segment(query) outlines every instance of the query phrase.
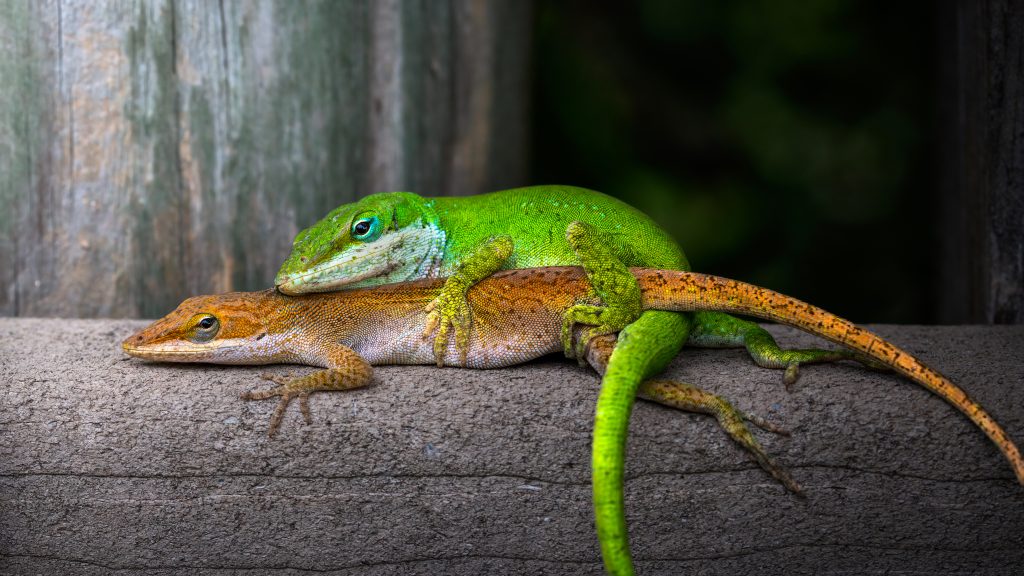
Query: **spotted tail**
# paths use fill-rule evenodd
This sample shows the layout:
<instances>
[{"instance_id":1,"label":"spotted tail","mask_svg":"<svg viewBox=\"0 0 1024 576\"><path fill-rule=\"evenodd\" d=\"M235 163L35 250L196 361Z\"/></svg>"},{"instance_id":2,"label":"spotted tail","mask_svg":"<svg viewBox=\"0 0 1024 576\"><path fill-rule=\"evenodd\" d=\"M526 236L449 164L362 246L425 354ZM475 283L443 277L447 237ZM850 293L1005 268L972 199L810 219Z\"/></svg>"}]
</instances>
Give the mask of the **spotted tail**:
<instances>
[{"instance_id":1,"label":"spotted tail","mask_svg":"<svg viewBox=\"0 0 1024 576\"><path fill-rule=\"evenodd\" d=\"M1019 450L999 424L961 389L940 373L926 365L912 355L874 334L822 309L788 296L757 286L725 278L695 273L658 270L633 269L643 290L644 308L677 311L707 310L742 314L786 324L860 352L881 362L936 394L960 410L990 438L1009 461L1020 483L1024 485L1024 461Z\"/></svg>"}]
</instances>

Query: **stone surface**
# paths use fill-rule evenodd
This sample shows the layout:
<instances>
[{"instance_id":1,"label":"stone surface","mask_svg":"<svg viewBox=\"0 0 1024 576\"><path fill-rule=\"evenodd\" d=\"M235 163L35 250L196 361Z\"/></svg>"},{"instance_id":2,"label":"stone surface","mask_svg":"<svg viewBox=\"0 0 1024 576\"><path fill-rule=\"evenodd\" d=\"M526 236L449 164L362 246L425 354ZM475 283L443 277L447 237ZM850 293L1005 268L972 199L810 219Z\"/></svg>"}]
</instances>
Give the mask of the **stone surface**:
<instances>
[{"instance_id":1,"label":"stone surface","mask_svg":"<svg viewBox=\"0 0 1024 576\"><path fill-rule=\"evenodd\" d=\"M427 367L380 367L374 385L358 391L313 396L314 423L306 427L293 409L276 440L265 437L273 402L249 403L237 399L242 391L267 385L258 374L310 370L305 367L229 367L150 364L121 355L119 341L146 322L122 320L0 319L0 573L153 574L601 574L590 509L589 436L598 380L591 371L555 357L512 369L480 371ZM793 431L791 438L758 433L769 452L790 469L808 493L804 500L786 493L724 436L712 419L641 402L633 412L626 502L639 574L1010 574L1024 564L1024 492L995 448L956 411L904 379L847 365L807 367L793 392L784 391L780 372L757 368L738 350L687 350L671 367L668 376L698 384ZM944 372L984 404L1018 442L1024 440L1024 327L880 327L876 330ZM809 345L815 340L788 329L772 327L786 345Z\"/></svg>"}]
</instances>

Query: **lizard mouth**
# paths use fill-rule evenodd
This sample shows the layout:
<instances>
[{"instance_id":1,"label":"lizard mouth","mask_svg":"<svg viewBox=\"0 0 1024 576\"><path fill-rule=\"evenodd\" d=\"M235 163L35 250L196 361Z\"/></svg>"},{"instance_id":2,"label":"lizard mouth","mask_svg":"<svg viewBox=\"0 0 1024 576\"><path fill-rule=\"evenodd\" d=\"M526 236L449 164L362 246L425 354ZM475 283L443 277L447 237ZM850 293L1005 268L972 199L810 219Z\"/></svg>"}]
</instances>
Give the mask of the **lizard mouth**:
<instances>
[{"instance_id":1,"label":"lizard mouth","mask_svg":"<svg viewBox=\"0 0 1024 576\"><path fill-rule=\"evenodd\" d=\"M275 280L275 286L282 294L293 295L315 292L326 292L344 288L367 287L408 280L426 275L440 251L439 247L443 242L443 237L435 227L413 227L386 235L376 242L354 246L306 270L290 274L279 274Z\"/></svg>"},{"instance_id":2,"label":"lizard mouth","mask_svg":"<svg viewBox=\"0 0 1024 576\"><path fill-rule=\"evenodd\" d=\"M139 345L133 344L127 340L122 343L122 350L130 356L153 361L180 362L193 362L206 359L211 361L221 354L239 348L238 345L218 345L214 347L204 347L193 344L185 344L181 342L156 344L143 343Z\"/></svg>"},{"instance_id":3,"label":"lizard mouth","mask_svg":"<svg viewBox=\"0 0 1024 576\"><path fill-rule=\"evenodd\" d=\"M282 293L288 295L296 295L313 292L325 292L348 286L352 286L359 282L386 275L398 267L398 263L391 263L381 260L368 267L364 264L360 266L350 265L357 259L351 258L341 262L330 261L301 274L280 276L275 279L276 288Z\"/></svg>"}]
</instances>

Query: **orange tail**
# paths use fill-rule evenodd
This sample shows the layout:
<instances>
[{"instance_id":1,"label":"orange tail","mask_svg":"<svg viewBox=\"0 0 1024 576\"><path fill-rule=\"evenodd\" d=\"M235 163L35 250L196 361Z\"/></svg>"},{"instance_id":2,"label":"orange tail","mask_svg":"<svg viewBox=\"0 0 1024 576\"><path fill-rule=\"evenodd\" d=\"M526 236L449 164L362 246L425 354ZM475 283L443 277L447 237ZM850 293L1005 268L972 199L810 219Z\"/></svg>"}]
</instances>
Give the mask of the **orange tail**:
<instances>
[{"instance_id":1,"label":"orange tail","mask_svg":"<svg viewBox=\"0 0 1024 576\"><path fill-rule=\"evenodd\" d=\"M708 310L742 314L787 324L860 352L879 361L938 395L960 410L992 440L1009 461L1020 483L1024 485L1024 462L1018 449L1005 432L986 411L947 378L909 354L878 336L824 310L791 297L757 286L724 278L694 273L658 270L634 269L644 293L644 308L679 311Z\"/></svg>"}]
</instances>

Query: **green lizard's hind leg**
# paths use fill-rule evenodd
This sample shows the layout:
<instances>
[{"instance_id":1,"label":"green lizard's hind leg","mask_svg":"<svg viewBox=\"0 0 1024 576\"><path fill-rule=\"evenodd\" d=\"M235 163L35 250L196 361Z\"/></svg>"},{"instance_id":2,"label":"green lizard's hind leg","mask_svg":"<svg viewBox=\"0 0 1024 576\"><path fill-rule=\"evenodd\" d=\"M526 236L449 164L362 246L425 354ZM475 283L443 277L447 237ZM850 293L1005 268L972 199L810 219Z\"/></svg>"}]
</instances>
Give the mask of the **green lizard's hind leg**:
<instances>
[{"instance_id":1,"label":"green lizard's hind leg","mask_svg":"<svg viewBox=\"0 0 1024 576\"><path fill-rule=\"evenodd\" d=\"M438 331L434 341L434 354L438 367L443 367L450 329L454 328L456 348L460 356L460 362L464 367L468 348L471 316L467 300L467 292L474 284L501 269L511 256L514 246L512 238L506 235L498 235L490 238L478 246L463 259L456 270L446 281L439 295L425 307L428 314L426 326L422 334L425 339L437 328Z\"/></svg>"},{"instance_id":2,"label":"green lizard's hind leg","mask_svg":"<svg viewBox=\"0 0 1024 576\"><path fill-rule=\"evenodd\" d=\"M771 335L758 324L718 312L696 312L695 317L695 324L689 336L688 344L699 347L709 347L716 348L745 346L749 354L757 365L767 368L785 369L783 381L788 389L798 378L800 365L848 360L857 361L872 369L886 370L886 367L860 354L846 350L800 349L781 349Z\"/></svg>"},{"instance_id":3,"label":"green lizard's hind leg","mask_svg":"<svg viewBox=\"0 0 1024 576\"><path fill-rule=\"evenodd\" d=\"M574 220L567 228L566 237L584 269L593 290L604 305L581 304L572 307L565 313L562 334L562 343L567 357L577 357L582 365L587 343L594 337L617 332L638 318L643 311L641 291L636 279L622 261L609 250L612 241L591 225ZM592 325L577 342L575 350L572 345L572 329L576 323Z\"/></svg>"},{"instance_id":4,"label":"green lizard's hind leg","mask_svg":"<svg viewBox=\"0 0 1024 576\"><path fill-rule=\"evenodd\" d=\"M765 471L791 491L802 496L802 490L789 473L769 457L744 422L749 422L762 429L779 435L790 436L788 432L755 415L743 412L723 398L686 383L660 379L649 379L640 383L637 396L683 411L713 415L724 431L747 451ZM593 339L587 351L587 360L599 373L603 373L615 346L614 334Z\"/></svg>"}]
</instances>

